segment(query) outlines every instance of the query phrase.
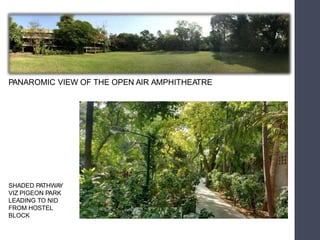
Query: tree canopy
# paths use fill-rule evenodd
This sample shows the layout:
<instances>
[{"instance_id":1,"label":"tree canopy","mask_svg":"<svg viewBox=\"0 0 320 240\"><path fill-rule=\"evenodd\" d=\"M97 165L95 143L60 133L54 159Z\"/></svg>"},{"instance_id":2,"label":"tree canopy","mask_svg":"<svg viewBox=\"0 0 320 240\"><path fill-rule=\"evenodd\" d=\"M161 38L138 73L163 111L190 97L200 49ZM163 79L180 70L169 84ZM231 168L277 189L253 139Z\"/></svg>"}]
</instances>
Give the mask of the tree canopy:
<instances>
[{"instance_id":1,"label":"tree canopy","mask_svg":"<svg viewBox=\"0 0 320 240\"><path fill-rule=\"evenodd\" d=\"M23 42L22 37L22 26L20 26L12 20L12 17L9 17L9 48L14 52L21 51Z\"/></svg>"},{"instance_id":2,"label":"tree canopy","mask_svg":"<svg viewBox=\"0 0 320 240\"><path fill-rule=\"evenodd\" d=\"M232 14L223 14L221 15L216 15L211 18L211 23L212 29L210 37L213 50L218 51L252 51L258 52L263 46L264 51L273 53L284 52L288 52L289 46L289 15L267 14L269 15L257 15L247 14L249 15L240 14L236 15Z\"/></svg>"},{"instance_id":3,"label":"tree canopy","mask_svg":"<svg viewBox=\"0 0 320 240\"><path fill-rule=\"evenodd\" d=\"M196 51L200 50L201 39L202 29L197 23L190 23L184 20L176 22L177 26L174 29L172 34L169 30L164 34L160 31L158 31L157 37L148 30L144 30L140 32L140 35L135 34L127 33L114 34L110 36L111 50L116 51L153 51L157 50L174 51Z\"/></svg>"},{"instance_id":4,"label":"tree canopy","mask_svg":"<svg viewBox=\"0 0 320 240\"><path fill-rule=\"evenodd\" d=\"M57 45L62 46L67 50L71 52L75 51L81 53L84 51L84 46L92 46L98 43L100 35L100 32L96 29L88 22L86 21L74 20L73 15L62 15L60 18L60 22L57 23L58 29L55 30L54 33Z\"/></svg>"}]
</instances>

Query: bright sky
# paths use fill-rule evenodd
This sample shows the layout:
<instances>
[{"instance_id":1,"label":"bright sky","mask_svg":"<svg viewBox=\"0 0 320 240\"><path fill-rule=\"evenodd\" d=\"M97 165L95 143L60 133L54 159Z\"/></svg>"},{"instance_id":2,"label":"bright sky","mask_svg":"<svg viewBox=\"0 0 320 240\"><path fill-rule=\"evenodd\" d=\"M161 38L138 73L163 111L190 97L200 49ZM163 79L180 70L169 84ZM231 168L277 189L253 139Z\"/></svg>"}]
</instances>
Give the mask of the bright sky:
<instances>
[{"instance_id":1,"label":"bright sky","mask_svg":"<svg viewBox=\"0 0 320 240\"><path fill-rule=\"evenodd\" d=\"M117 34L125 32L128 33L134 33L139 34L142 30L147 30L156 35L159 29L163 34L169 29L172 33L178 20L185 20L189 22L194 22L198 24L202 27L202 36L208 36L211 30L210 21L211 15L120 15L116 15L74 15L74 19L89 22L95 27L105 26L109 34ZM56 24L60 19L60 15L45 15L35 14L31 15L25 14L21 14L17 15L10 15L17 24L23 26L23 28L30 28L30 22L38 22L43 29L53 29L57 28Z\"/></svg>"}]
</instances>

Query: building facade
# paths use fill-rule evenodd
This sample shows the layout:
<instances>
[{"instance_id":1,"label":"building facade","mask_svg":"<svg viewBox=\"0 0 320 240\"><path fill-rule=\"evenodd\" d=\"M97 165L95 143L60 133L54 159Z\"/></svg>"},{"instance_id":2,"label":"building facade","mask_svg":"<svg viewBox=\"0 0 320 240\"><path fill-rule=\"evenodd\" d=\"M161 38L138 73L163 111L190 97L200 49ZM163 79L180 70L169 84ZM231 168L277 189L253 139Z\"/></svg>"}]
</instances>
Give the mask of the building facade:
<instances>
[{"instance_id":1,"label":"building facade","mask_svg":"<svg viewBox=\"0 0 320 240\"><path fill-rule=\"evenodd\" d=\"M22 52L31 52L35 53L40 50L43 49L56 49L57 47L55 44L54 34L53 30L39 29L23 29L22 32L23 43L22 48Z\"/></svg>"}]
</instances>

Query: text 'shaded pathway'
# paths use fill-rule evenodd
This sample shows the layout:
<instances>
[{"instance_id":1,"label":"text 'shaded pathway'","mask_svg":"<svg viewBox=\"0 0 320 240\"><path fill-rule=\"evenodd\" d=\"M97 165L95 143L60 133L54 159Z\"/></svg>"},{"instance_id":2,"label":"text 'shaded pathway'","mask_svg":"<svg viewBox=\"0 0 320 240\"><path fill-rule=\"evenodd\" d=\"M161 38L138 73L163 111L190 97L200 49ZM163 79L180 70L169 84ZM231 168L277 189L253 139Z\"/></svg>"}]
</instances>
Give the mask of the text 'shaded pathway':
<instances>
[{"instance_id":1,"label":"text 'shaded pathway'","mask_svg":"<svg viewBox=\"0 0 320 240\"><path fill-rule=\"evenodd\" d=\"M245 216L234 209L231 205L227 203L216 195L215 193L208 189L205 185L205 180L203 177L201 180L200 178L200 183L196 188L197 203L196 208L197 213L198 213L202 210L201 209L205 208L209 211L211 211L215 216L215 218L246 218Z\"/></svg>"}]
</instances>

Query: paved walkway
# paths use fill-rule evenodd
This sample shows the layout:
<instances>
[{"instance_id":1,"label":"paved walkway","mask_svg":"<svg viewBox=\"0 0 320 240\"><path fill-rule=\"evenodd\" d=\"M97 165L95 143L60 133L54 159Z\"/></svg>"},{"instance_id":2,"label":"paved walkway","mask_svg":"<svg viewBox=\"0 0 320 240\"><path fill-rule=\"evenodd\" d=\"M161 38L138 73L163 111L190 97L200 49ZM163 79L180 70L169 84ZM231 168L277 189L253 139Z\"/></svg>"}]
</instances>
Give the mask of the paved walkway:
<instances>
[{"instance_id":1,"label":"paved walkway","mask_svg":"<svg viewBox=\"0 0 320 240\"><path fill-rule=\"evenodd\" d=\"M196 212L199 213L201 209L206 208L207 210L212 212L215 216L215 218L246 218L246 217L234 209L231 205L227 203L216 195L215 193L208 189L205 185L205 179L203 178L201 179L200 180L200 184L197 186L196 191L197 201Z\"/></svg>"}]
</instances>

